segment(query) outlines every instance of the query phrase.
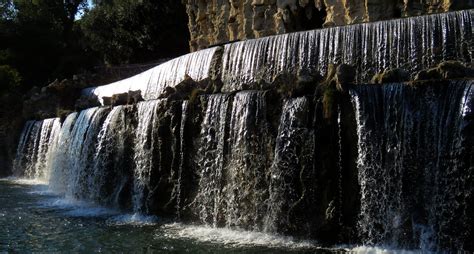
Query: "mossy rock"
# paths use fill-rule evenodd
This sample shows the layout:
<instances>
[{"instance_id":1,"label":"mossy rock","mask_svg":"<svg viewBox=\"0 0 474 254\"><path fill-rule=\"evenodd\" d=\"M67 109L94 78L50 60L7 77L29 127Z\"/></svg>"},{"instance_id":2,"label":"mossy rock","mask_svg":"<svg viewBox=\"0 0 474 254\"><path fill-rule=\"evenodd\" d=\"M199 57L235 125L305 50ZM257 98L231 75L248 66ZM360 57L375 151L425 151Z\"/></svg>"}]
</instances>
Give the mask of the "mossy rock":
<instances>
[{"instance_id":1,"label":"mossy rock","mask_svg":"<svg viewBox=\"0 0 474 254\"><path fill-rule=\"evenodd\" d=\"M443 79L457 79L461 78L472 77L473 71L471 68L467 68L465 65L458 61L447 61L439 64L437 68L439 73Z\"/></svg>"},{"instance_id":2,"label":"mossy rock","mask_svg":"<svg viewBox=\"0 0 474 254\"><path fill-rule=\"evenodd\" d=\"M437 67L428 69L427 70L423 70L417 73L414 79L416 81L428 80L451 79L474 78L474 69L467 67L462 63L458 61L446 61L440 63Z\"/></svg>"},{"instance_id":3,"label":"mossy rock","mask_svg":"<svg viewBox=\"0 0 474 254\"><path fill-rule=\"evenodd\" d=\"M377 84L392 83L397 83L406 82L410 81L410 76L409 72L404 69L400 68L397 68L393 69L389 69L384 71L384 72L376 74L372 79L371 83Z\"/></svg>"}]
</instances>

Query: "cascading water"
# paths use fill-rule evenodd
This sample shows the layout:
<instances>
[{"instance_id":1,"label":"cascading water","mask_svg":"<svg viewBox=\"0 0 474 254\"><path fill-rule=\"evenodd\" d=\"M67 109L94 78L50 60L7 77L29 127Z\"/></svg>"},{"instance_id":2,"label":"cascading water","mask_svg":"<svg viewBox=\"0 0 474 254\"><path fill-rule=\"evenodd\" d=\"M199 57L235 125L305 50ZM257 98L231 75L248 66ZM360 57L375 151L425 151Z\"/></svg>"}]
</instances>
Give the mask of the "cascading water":
<instances>
[{"instance_id":1,"label":"cascading water","mask_svg":"<svg viewBox=\"0 0 474 254\"><path fill-rule=\"evenodd\" d=\"M20 176L27 172L32 170L30 168L34 167L35 163L34 164L36 149L37 137L41 129L42 121L28 121L23 129L19 144L18 146L13 168L14 173L16 176Z\"/></svg>"},{"instance_id":2,"label":"cascading water","mask_svg":"<svg viewBox=\"0 0 474 254\"><path fill-rule=\"evenodd\" d=\"M58 118L48 119L40 121L28 121L25 126L21 136L19 145L17 150L17 154L14 163L14 171L16 176L40 180L48 180L50 175L49 168L50 158L56 144L61 125Z\"/></svg>"},{"instance_id":3,"label":"cascading water","mask_svg":"<svg viewBox=\"0 0 474 254\"><path fill-rule=\"evenodd\" d=\"M473 131L474 86L472 81L443 81L417 85L391 84L380 86L361 85L350 89L353 109L344 94L323 94L331 98L321 98L319 92L292 99L279 91L239 91L251 88L253 83L268 82L283 73L295 74L302 70L325 74L329 64L347 63L356 66L358 82L366 81L374 74L388 68L401 67L413 72L432 66L443 60L458 59L472 65L474 43L472 35L472 10L459 12L295 33L234 43L225 46L221 66L215 63L218 47L183 56L126 80L89 90L99 98L119 93L140 90L147 101L132 105L90 108L68 116L60 128L59 118L27 122L20 139L14 169L16 176L49 179L50 188L67 199L88 201L141 215L153 214L200 221L209 226L287 234L315 238L324 243L335 244L341 239L368 244L439 251L448 250L474 250L474 238ZM192 96L188 102L172 98L156 100L166 86L175 86L189 75L196 81L208 78L211 72L222 74L223 90L231 93ZM223 69L213 71L212 64Z\"/></svg>"},{"instance_id":4,"label":"cascading water","mask_svg":"<svg viewBox=\"0 0 474 254\"><path fill-rule=\"evenodd\" d=\"M238 92L233 99L232 108L230 113L229 132L227 141L227 145L218 145L228 147L223 169L224 183L223 191L225 204L223 213L226 226L246 227L254 230L261 229L262 218L266 210L266 206L265 202L268 195L268 182L266 170L271 162L272 138L269 132L269 124L267 120L267 109L265 93L258 91Z\"/></svg>"},{"instance_id":5,"label":"cascading water","mask_svg":"<svg viewBox=\"0 0 474 254\"><path fill-rule=\"evenodd\" d=\"M297 74L298 70L315 71L325 76L329 64L339 64L343 63L353 65L358 72L356 80L360 83L368 82L374 75L387 69L404 68L413 73L433 66L444 60L458 60L472 65L474 51L473 32L473 10L457 12L355 25L287 34L233 43L225 45L222 67L222 79L224 83L223 91L228 92L244 89L246 85L263 81L270 83L281 73Z\"/></svg>"},{"instance_id":6,"label":"cascading water","mask_svg":"<svg viewBox=\"0 0 474 254\"><path fill-rule=\"evenodd\" d=\"M279 122L278 133L274 133L270 117L274 106L267 106L268 96L266 92L254 91L245 91L233 95L213 95L208 98L200 135L201 142L198 157L200 180L195 201L196 209L202 222L215 226L225 226L231 228L242 228L272 232L283 232L295 229L289 224L299 224L293 219L300 216L298 209L305 207L307 200L312 200L306 178L313 174L312 161L314 150L314 137L310 114L311 103L304 97L288 100L283 108L283 112Z\"/></svg>"},{"instance_id":7,"label":"cascading water","mask_svg":"<svg viewBox=\"0 0 474 254\"><path fill-rule=\"evenodd\" d=\"M129 158L132 151L129 149L130 143L130 130L128 122L127 110L125 106L118 106L113 108L107 116L98 134L95 152L93 159L93 170L89 178L89 188L92 190L89 199L97 202L101 204L117 207L126 206L127 200L127 194L124 193L131 181L131 168L132 164Z\"/></svg>"},{"instance_id":8,"label":"cascading water","mask_svg":"<svg viewBox=\"0 0 474 254\"><path fill-rule=\"evenodd\" d=\"M101 125L109 110L105 108L92 108L82 111L78 116L71 133L71 140L67 143L68 147L63 148L67 153L66 165L60 165L66 169L65 172L67 176L63 176L66 180L66 197L73 199L81 199L90 197L92 190L90 184L93 173L93 159L97 142L97 136L100 130Z\"/></svg>"},{"instance_id":9,"label":"cascading water","mask_svg":"<svg viewBox=\"0 0 474 254\"><path fill-rule=\"evenodd\" d=\"M224 199L222 191L224 184L224 158L226 151L225 143L226 137L229 112L232 101L232 97L224 94L209 96L206 109L204 115L200 137L200 146L197 158L197 163L199 170L199 188L197 196L195 200L196 208L200 220L204 223L216 226L223 220L221 210L223 206Z\"/></svg>"},{"instance_id":10,"label":"cascading water","mask_svg":"<svg viewBox=\"0 0 474 254\"><path fill-rule=\"evenodd\" d=\"M291 215L292 211L303 199L305 195L309 196L309 190L306 190L312 186L305 186L303 178L312 171L314 148L314 130L311 126L310 115L310 110L311 104L307 97L299 97L301 98L289 99L284 103L278 129L278 134L276 138L275 151L273 162L270 169L270 180L269 191L270 195L267 201L268 205L265 218L264 230L270 232L278 232L286 229L293 223Z\"/></svg>"},{"instance_id":11,"label":"cascading water","mask_svg":"<svg viewBox=\"0 0 474 254\"><path fill-rule=\"evenodd\" d=\"M137 213L144 212L143 206L147 194L144 192L149 192L150 184L150 176L154 167L156 166L156 156L154 155L154 151L157 147L158 140L156 139L157 125L156 125L158 118L158 107L160 103L164 103L164 101L157 100L159 101L153 101L143 102L138 104L138 125L135 133L134 158L135 165L134 170L133 195L132 204L133 202L133 210Z\"/></svg>"},{"instance_id":12,"label":"cascading water","mask_svg":"<svg viewBox=\"0 0 474 254\"><path fill-rule=\"evenodd\" d=\"M435 86L411 88L403 84L396 84L381 86L360 86L351 91L356 113L359 157L358 159L359 181L361 188L361 206L359 227L364 243L400 247L406 247L417 245L424 250L464 250L469 243L469 225L465 223L473 220L469 210L470 197L474 194L471 180L473 167L469 163L474 157L472 148L472 115L473 85L471 81L454 81Z\"/></svg>"},{"instance_id":13,"label":"cascading water","mask_svg":"<svg viewBox=\"0 0 474 254\"><path fill-rule=\"evenodd\" d=\"M84 90L85 93L96 96L102 102L102 97L110 97L115 94L126 93L130 91L141 91L141 94L145 100L150 100L157 99L162 93L167 86L174 87L188 76L194 80L199 81L209 77L212 61L217 48L212 48L203 50L185 55L169 61L142 73L127 79L121 80L111 84Z\"/></svg>"},{"instance_id":14,"label":"cascading water","mask_svg":"<svg viewBox=\"0 0 474 254\"><path fill-rule=\"evenodd\" d=\"M163 91L166 86L173 87L185 79L186 75L196 81L200 81L209 77L212 61L217 48L211 48L192 53L186 55L172 60L155 68L150 77L150 80L145 91L144 89L145 99L156 99Z\"/></svg>"},{"instance_id":15,"label":"cascading water","mask_svg":"<svg viewBox=\"0 0 474 254\"><path fill-rule=\"evenodd\" d=\"M201 131L201 142L198 159L200 178L198 193L195 200L201 221L214 226L221 225L244 228L257 229L262 228L262 218L266 210L266 201L268 194L268 178L266 170L271 161L272 142L266 117L267 111L265 93L256 91L239 92L235 96L225 95L212 95L208 99Z\"/></svg>"},{"instance_id":16,"label":"cascading water","mask_svg":"<svg viewBox=\"0 0 474 254\"><path fill-rule=\"evenodd\" d=\"M188 101L184 101L182 105L182 114L180 126L180 149L179 153L180 157L179 169L176 176L176 183L173 190L173 195L176 200L176 204L177 218L179 219L181 214L181 210L183 201L182 198L183 194L182 190L186 187L183 184L183 173L185 166L185 157L187 153L186 146L186 141L185 131L187 126L189 109L190 107Z\"/></svg>"},{"instance_id":17,"label":"cascading water","mask_svg":"<svg viewBox=\"0 0 474 254\"><path fill-rule=\"evenodd\" d=\"M58 143L55 148L52 152L51 163L51 176L49 180L49 185L51 190L55 192L64 194L67 190L67 171L70 167L69 154L70 144L72 140L72 133L74 125L78 116L78 113L71 113L67 117L62 125L59 135L58 139Z\"/></svg>"},{"instance_id":18,"label":"cascading water","mask_svg":"<svg viewBox=\"0 0 474 254\"><path fill-rule=\"evenodd\" d=\"M19 151L48 152L51 156L33 155L35 165L48 165L51 169L50 188L70 199L86 200L143 214L171 213L179 216L181 211L191 208L191 213L208 225L288 234L317 235L330 231L327 227L345 227L340 208L346 197L341 196L342 183L350 181L345 179L343 146L348 144L343 140L344 111L338 106L337 123L326 128L338 127L337 132L318 127L323 120L310 97L289 98L281 105L271 97L271 92L245 91L234 94L218 94L200 97L200 103L161 100L142 102L135 107L93 108L69 115L59 131L54 125L59 126L59 120L27 123L19 145ZM447 81L439 85L428 85L412 88L402 84L375 86L362 85L351 90L356 116L358 140L358 179L361 191L358 231L363 242L370 245L386 245L409 248L418 247L427 250L469 249L470 225L464 221L472 221L472 165L472 81ZM50 158L50 162L39 164L36 158ZM333 141L324 138L327 134L336 136ZM192 124L199 122L200 132ZM330 146L326 141L338 143ZM17 166L24 157L19 156ZM329 163L330 157L338 161ZM198 105L205 106L200 112Z\"/></svg>"}]
</instances>

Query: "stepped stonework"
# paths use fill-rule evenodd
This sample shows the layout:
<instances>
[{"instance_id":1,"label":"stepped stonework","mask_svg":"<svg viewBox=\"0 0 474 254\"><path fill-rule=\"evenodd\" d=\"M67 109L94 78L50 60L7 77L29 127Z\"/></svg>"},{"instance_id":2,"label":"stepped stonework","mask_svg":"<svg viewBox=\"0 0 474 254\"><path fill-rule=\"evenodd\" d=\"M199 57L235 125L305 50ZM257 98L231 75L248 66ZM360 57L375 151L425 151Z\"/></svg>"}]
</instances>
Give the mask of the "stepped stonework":
<instances>
[{"instance_id":1,"label":"stepped stonework","mask_svg":"<svg viewBox=\"0 0 474 254\"><path fill-rule=\"evenodd\" d=\"M189 29L191 37L190 44L191 52L214 45L232 41L250 39L291 32L325 27L329 27L397 18L444 12L465 9L474 7L474 0L244 0L240 1L232 0L184 0L189 18Z\"/></svg>"},{"instance_id":2,"label":"stepped stonework","mask_svg":"<svg viewBox=\"0 0 474 254\"><path fill-rule=\"evenodd\" d=\"M20 134L12 171L14 176L47 181L52 192L66 199L89 202L139 216L155 215L168 220L230 230L242 230L314 240L320 246L360 245L441 253L474 252L474 9L289 33L219 45L178 57L132 77L102 86L83 89L73 112L46 114L49 106L41 95L27 105L46 105L33 111ZM305 6L311 10L326 9L325 22L334 25L390 18L392 9L379 6L387 16L376 18L370 11L378 5L368 2L358 9L346 2L342 5L326 2L254 1L249 10L245 1L231 8L252 13L254 7L268 8L268 15L278 16L280 6L296 12ZM393 17L461 8L453 2L419 5L406 1L403 5L393 4ZM239 37L239 28L254 37L278 33L262 24L259 35L254 34L255 24L234 15L232 40ZM212 15L202 11L197 16L206 21L211 35L214 25L226 27L227 23L212 23ZM232 16L237 12L221 2L214 4L222 8L211 12ZM343 12L342 21L328 22L328 16ZM44 90L64 91L60 83ZM202 1L196 3L201 8L214 6ZM305 26L301 19L293 25L292 29ZM229 41L225 33L215 36Z\"/></svg>"},{"instance_id":3,"label":"stepped stonework","mask_svg":"<svg viewBox=\"0 0 474 254\"><path fill-rule=\"evenodd\" d=\"M145 100L150 100L170 97L186 99L193 95L226 92L234 92L244 90L257 90L276 89L282 85L294 88L298 80L315 80L332 75L335 66L350 65L354 72L354 81L358 84L370 83L374 76L385 72L390 73L399 69L409 80L449 79L467 76L463 74L437 74L437 70L428 70L446 61L448 66L458 65L449 62L457 61L459 66L450 69L463 70L464 66L472 67L474 51L473 42L473 20L474 10L459 11L401 19L310 30L241 41L213 47L187 54L164 63L132 77L103 86L93 87L83 90L83 96L86 105L91 102L97 102L83 108L100 105L124 104L130 91L139 94ZM133 98L129 99L133 101L140 101Z\"/></svg>"}]
</instances>

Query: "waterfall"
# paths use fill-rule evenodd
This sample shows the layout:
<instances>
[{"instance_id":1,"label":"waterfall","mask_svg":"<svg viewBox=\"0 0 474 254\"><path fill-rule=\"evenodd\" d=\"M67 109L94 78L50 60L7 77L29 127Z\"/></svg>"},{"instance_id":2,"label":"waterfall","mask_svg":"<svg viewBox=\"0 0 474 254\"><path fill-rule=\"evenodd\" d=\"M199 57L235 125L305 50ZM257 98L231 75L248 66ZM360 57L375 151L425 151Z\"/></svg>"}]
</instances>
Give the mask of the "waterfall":
<instances>
[{"instance_id":1,"label":"waterfall","mask_svg":"<svg viewBox=\"0 0 474 254\"><path fill-rule=\"evenodd\" d=\"M426 251L474 250L474 112L474 84L472 80L428 81L413 84L362 85L347 87L348 92L320 91L294 98L274 90L255 91L253 85L269 84L280 74L296 74L302 71L325 75L330 64L352 64L357 70L357 83L365 83L377 72L399 67L415 72L435 65L444 60L459 60L472 65L474 47L472 10L293 33L233 43L224 46L223 54L217 47L182 56L128 79L82 91L100 97L140 90L145 100L134 105L90 108L68 115L61 126L59 118L26 122L19 141L14 166L15 176L49 181L50 189L67 199L86 201L140 215L156 215L200 222L209 226L298 236L316 239L322 244L353 243L394 248L417 248ZM191 96L191 100L157 99L167 86L175 86L189 76L198 82L216 74L221 73L224 93ZM288 80L288 86L297 85Z\"/></svg>"},{"instance_id":2,"label":"waterfall","mask_svg":"<svg viewBox=\"0 0 474 254\"><path fill-rule=\"evenodd\" d=\"M226 137L229 111L232 101L232 97L225 94L218 94L209 96L206 107L200 135L200 141L197 162L199 177L199 187L197 196L195 200L196 209L200 220L204 223L216 226L223 219L221 210L223 206L224 198L222 191L224 184L224 159L226 147L225 146Z\"/></svg>"},{"instance_id":3,"label":"waterfall","mask_svg":"<svg viewBox=\"0 0 474 254\"><path fill-rule=\"evenodd\" d=\"M50 158L54 149L52 148L56 145L61 125L58 118L48 119L40 121L28 121L25 125L20 139L14 164L14 171L16 176L20 177L24 177L32 179L44 180L48 181L50 174Z\"/></svg>"},{"instance_id":4,"label":"waterfall","mask_svg":"<svg viewBox=\"0 0 474 254\"><path fill-rule=\"evenodd\" d=\"M70 114L65 120L58 136L57 145L53 149L50 166L51 170L50 189L71 199L89 200L100 204L118 207L127 206L128 198L125 192L131 179L129 171L131 165L130 152L128 148L131 142L129 136L128 118L125 107L120 106L112 109L104 108L93 108Z\"/></svg>"},{"instance_id":5,"label":"waterfall","mask_svg":"<svg viewBox=\"0 0 474 254\"><path fill-rule=\"evenodd\" d=\"M351 91L356 115L358 139L358 161L359 181L361 188L361 206L359 228L364 243L402 247L417 245L425 250L464 249L463 245L469 242L467 221L471 220L468 207L474 190L470 181L472 167L469 162L474 156L471 143L472 111L473 85L471 81L453 81L431 86L412 88L402 84L394 84L382 86L360 86Z\"/></svg>"},{"instance_id":6,"label":"waterfall","mask_svg":"<svg viewBox=\"0 0 474 254\"><path fill-rule=\"evenodd\" d=\"M83 93L96 96L101 102L103 97L110 97L115 94L140 90L145 100L157 99L167 86L174 87L188 75L196 81L208 78L213 70L215 61L221 60L221 78L224 84L222 92L232 92L247 89L261 88L260 83L270 83L280 74L289 74L296 75L300 70L325 75L330 64L349 64L356 68L356 83L366 83L376 74L388 69L403 68L412 73L432 67L445 60L456 60L472 65L474 51L473 32L473 10L462 11L392 20L292 33L261 38L232 43L225 45L222 59L218 59L217 47L194 52L172 60L130 78L118 81L114 83L90 89L85 89Z\"/></svg>"},{"instance_id":7,"label":"waterfall","mask_svg":"<svg viewBox=\"0 0 474 254\"><path fill-rule=\"evenodd\" d=\"M93 173L93 157L96 149L97 137L101 127L101 125L109 110L105 108L91 108L80 112L79 116L78 116L71 133L71 139L68 143L66 165L61 165L65 168L66 190L66 197L73 199L82 199L90 196L92 190L90 184Z\"/></svg>"},{"instance_id":8,"label":"waterfall","mask_svg":"<svg viewBox=\"0 0 474 254\"><path fill-rule=\"evenodd\" d=\"M413 73L433 66L444 60L458 60L472 65L474 50L473 33L473 10L456 12L361 24L273 36L233 43L225 45L222 63L222 79L224 83L223 91L230 92L244 89L250 84L254 84L263 81L270 83L279 74L284 73L295 74L300 70L315 72L325 76L329 64L349 64L356 67L358 83L368 82L374 75L387 69L404 68Z\"/></svg>"},{"instance_id":9,"label":"waterfall","mask_svg":"<svg viewBox=\"0 0 474 254\"><path fill-rule=\"evenodd\" d=\"M187 75L197 82L209 77L212 60L217 49L216 47L188 54L174 59L164 63L144 72L129 78L118 81L107 85L101 86L91 89L90 88L83 91L85 94L97 96L102 103L102 97L110 97L115 94L126 93L130 91L141 91L141 94L145 100L150 100L157 99L167 86L174 87L186 78Z\"/></svg>"},{"instance_id":10,"label":"waterfall","mask_svg":"<svg viewBox=\"0 0 474 254\"><path fill-rule=\"evenodd\" d=\"M187 75L197 82L209 77L212 60L217 49L214 47L185 55L181 57L172 60L155 68L151 74L149 83L144 91L144 99L156 99L163 91L166 86L174 87L180 82L184 80Z\"/></svg>"},{"instance_id":11,"label":"waterfall","mask_svg":"<svg viewBox=\"0 0 474 254\"><path fill-rule=\"evenodd\" d=\"M98 203L115 207L126 207L128 202L128 198L126 193L124 193L131 181L131 169L132 163L130 162L132 149L129 148L132 142L130 141L131 137L127 111L126 107L122 106L117 106L112 109L105 119L97 136L97 142L94 156L93 157L93 169L89 178L89 187L91 190L89 200L93 200Z\"/></svg>"},{"instance_id":12,"label":"waterfall","mask_svg":"<svg viewBox=\"0 0 474 254\"><path fill-rule=\"evenodd\" d=\"M188 137L185 135L187 130L191 107L189 101L183 101L181 110L182 112L180 125L179 130L179 163L178 170L173 176L175 182L172 193L172 199L174 199L176 203L176 216L179 220L181 216L181 211L183 207L185 200L185 195L186 191L182 190L189 186L185 179L187 162L186 157L191 147L187 147Z\"/></svg>"},{"instance_id":13,"label":"waterfall","mask_svg":"<svg viewBox=\"0 0 474 254\"><path fill-rule=\"evenodd\" d=\"M36 168L35 179L44 179L49 180L50 175L51 161L51 156L52 156L58 141L59 131L60 133L61 124L59 118L50 119L44 120L40 136L38 151L37 160L35 167Z\"/></svg>"},{"instance_id":14,"label":"waterfall","mask_svg":"<svg viewBox=\"0 0 474 254\"><path fill-rule=\"evenodd\" d=\"M30 152L34 147L37 134L40 130L41 122L31 121L27 121L23 129L17 150L16 156L14 162L13 171L16 176L21 176L25 172L27 167L31 167L33 159L34 153L37 151Z\"/></svg>"},{"instance_id":15,"label":"waterfall","mask_svg":"<svg viewBox=\"0 0 474 254\"><path fill-rule=\"evenodd\" d=\"M27 157L24 152L19 152L17 169L31 164L33 168L42 166L51 170L50 189L70 199L86 200L102 205L112 206L118 208L131 209L136 213L149 214L176 204L169 204L171 197L170 187L180 180L178 169L181 164L180 145L182 141L180 131L182 103L169 103L165 100L156 100L139 103L136 107L126 106L92 108L70 114L65 120L62 128L52 132L57 138L55 144L51 141L45 142L49 137L49 122L27 122L18 147L18 151L27 151L33 155ZM44 160L46 150L50 150L52 155L45 159L48 165L38 162ZM31 171L27 166L25 172ZM28 163L22 162L28 159Z\"/></svg>"},{"instance_id":16,"label":"waterfall","mask_svg":"<svg viewBox=\"0 0 474 254\"><path fill-rule=\"evenodd\" d=\"M305 186L304 179L312 170L314 151L314 130L311 126L310 109L311 105L308 99L304 97L289 99L284 103L278 129L278 134L276 138L274 157L269 173L270 177L268 207L266 212L264 230L271 232L285 231L292 227L293 220L291 214L296 206L298 206L309 193L308 189L315 186Z\"/></svg>"},{"instance_id":17,"label":"waterfall","mask_svg":"<svg viewBox=\"0 0 474 254\"><path fill-rule=\"evenodd\" d=\"M156 139L157 125L157 109L160 104L165 102L162 99L157 101L152 101L142 102L138 104L138 125L135 133L134 156L135 167L134 170L133 197L133 208L135 213L144 212L143 208L146 195L145 191L148 192L150 183L150 176L154 167L156 166L156 156L154 156L154 151L157 147L158 140Z\"/></svg>"},{"instance_id":18,"label":"waterfall","mask_svg":"<svg viewBox=\"0 0 474 254\"><path fill-rule=\"evenodd\" d=\"M67 172L70 166L69 155L70 145L72 138L72 131L76 120L78 116L78 113L72 113L67 116L61 128L58 139L58 142L55 148L52 152L51 161L51 176L49 181L49 185L51 190L57 193L66 193L67 187Z\"/></svg>"},{"instance_id":19,"label":"waterfall","mask_svg":"<svg viewBox=\"0 0 474 254\"><path fill-rule=\"evenodd\" d=\"M266 115L267 109L265 93L260 91L246 91L237 93L233 99L232 108L230 115L228 143L228 154L224 166L225 185L223 189L225 200L225 222L226 226L246 227L254 230L261 229L262 218L266 210L265 202L268 195L267 187L268 183L266 171L271 161L272 141L272 137L270 136L268 123Z\"/></svg>"},{"instance_id":20,"label":"waterfall","mask_svg":"<svg viewBox=\"0 0 474 254\"><path fill-rule=\"evenodd\" d=\"M223 95L213 95L208 98L207 105L201 129L201 141L198 159L198 163L200 178L198 193L195 201L198 206L199 217L204 222L214 226L223 225L230 227L236 227L254 229L262 228L262 218L266 211L266 201L268 194L268 183L266 171L270 163L272 147L271 140L268 129L267 113L265 92L253 91L238 92L235 96Z\"/></svg>"},{"instance_id":21,"label":"waterfall","mask_svg":"<svg viewBox=\"0 0 474 254\"><path fill-rule=\"evenodd\" d=\"M173 102L165 100L157 100L153 101L139 102L137 112L137 126L135 130L135 141L133 150L134 154L133 208L134 212L147 214L158 213L158 212L175 215L177 202L180 197L175 196L178 185L181 160L180 152L181 136L182 111L183 105L181 101Z\"/></svg>"},{"instance_id":22,"label":"waterfall","mask_svg":"<svg viewBox=\"0 0 474 254\"><path fill-rule=\"evenodd\" d=\"M313 199L309 189L313 187L307 181L313 175L314 135L310 114L312 105L308 99L304 97L288 100L283 107L279 121L277 133L272 134L272 120L268 117L274 109L267 105L268 95L260 91L244 91L231 96L223 94L209 96L202 123L198 156L199 178L199 186L195 200L196 210L202 222L215 226L222 226L272 232L282 232L294 230L302 215L300 208L309 206Z\"/></svg>"},{"instance_id":23,"label":"waterfall","mask_svg":"<svg viewBox=\"0 0 474 254\"><path fill-rule=\"evenodd\" d=\"M60 128L59 118L27 122L19 143L15 169L19 176L49 179L50 189L68 199L82 200L143 215L159 215L198 220L210 226L314 237L323 242L336 243L340 234L355 232L363 244L401 248L418 248L435 251L470 249L472 210L474 192L472 166L474 155L472 135L474 91L472 81L439 81L413 87L405 84L365 85L354 87L349 91L354 109L354 126L348 123L350 107L341 103L334 105L334 119L326 119L318 101L309 96L282 99L270 91L244 91L232 94L216 94L202 96L193 101L150 100L131 106L92 108L70 114ZM357 225L344 216L351 209L358 212ZM360 186L360 196L353 188L343 185L356 180ZM359 152L349 159L345 156L352 145ZM352 159L357 162L353 176L347 167ZM356 132L355 140L347 139L346 131ZM348 202L360 198L360 207Z\"/></svg>"}]
</instances>

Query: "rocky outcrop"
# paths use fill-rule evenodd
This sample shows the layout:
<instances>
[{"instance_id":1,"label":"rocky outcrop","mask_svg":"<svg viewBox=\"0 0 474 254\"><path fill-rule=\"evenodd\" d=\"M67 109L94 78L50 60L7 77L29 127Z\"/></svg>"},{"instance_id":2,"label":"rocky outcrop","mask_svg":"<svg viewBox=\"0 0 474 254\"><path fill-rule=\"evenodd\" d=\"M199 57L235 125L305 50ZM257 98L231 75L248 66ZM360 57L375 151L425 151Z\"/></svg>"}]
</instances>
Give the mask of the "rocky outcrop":
<instances>
[{"instance_id":1,"label":"rocky outcrop","mask_svg":"<svg viewBox=\"0 0 474 254\"><path fill-rule=\"evenodd\" d=\"M42 119L58 117L63 117L75 109L77 101L81 93L81 91L87 84L78 78L71 80L66 79L61 81L57 80L40 89L36 87L32 89L24 96L23 107L23 117L26 119Z\"/></svg>"},{"instance_id":2,"label":"rocky outcrop","mask_svg":"<svg viewBox=\"0 0 474 254\"><path fill-rule=\"evenodd\" d=\"M418 72L414 77L414 81L436 80L455 79L466 79L466 78L470 79L474 78L474 69L469 67L460 62L456 61L445 61L447 62L442 62L436 67L431 68Z\"/></svg>"},{"instance_id":3,"label":"rocky outcrop","mask_svg":"<svg viewBox=\"0 0 474 254\"><path fill-rule=\"evenodd\" d=\"M191 51L194 51L205 48L211 45L219 44L231 41L258 38L271 35L278 34L305 29L304 25L313 19L315 24L321 25L323 20L324 15L321 15L323 9L321 5L317 5L319 9L315 7L314 3L310 4L310 0L214 0L210 1L206 0L182 0L186 7L189 18L189 28L191 37L190 44Z\"/></svg>"},{"instance_id":4,"label":"rocky outcrop","mask_svg":"<svg viewBox=\"0 0 474 254\"><path fill-rule=\"evenodd\" d=\"M409 72L401 68L397 68L393 69L389 69L377 74L373 77L371 82L375 84L394 83L408 82L410 80L410 76Z\"/></svg>"},{"instance_id":5,"label":"rocky outcrop","mask_svg":"<svg viewBox=\"0 0 474 254\"><path fill-rule=\"evenodd\" d=\"M474 8L474 0L345 0L211 0L182 0L186 7L189 18L190 42L191 52L214 45L231 41L258 38L266 36L304 30L382 20L463 9Z\"/></svg>"}]
</instances>

